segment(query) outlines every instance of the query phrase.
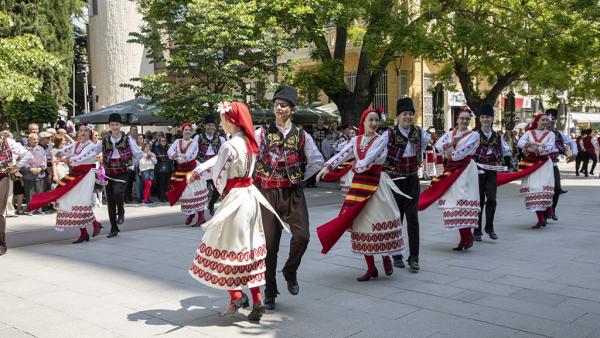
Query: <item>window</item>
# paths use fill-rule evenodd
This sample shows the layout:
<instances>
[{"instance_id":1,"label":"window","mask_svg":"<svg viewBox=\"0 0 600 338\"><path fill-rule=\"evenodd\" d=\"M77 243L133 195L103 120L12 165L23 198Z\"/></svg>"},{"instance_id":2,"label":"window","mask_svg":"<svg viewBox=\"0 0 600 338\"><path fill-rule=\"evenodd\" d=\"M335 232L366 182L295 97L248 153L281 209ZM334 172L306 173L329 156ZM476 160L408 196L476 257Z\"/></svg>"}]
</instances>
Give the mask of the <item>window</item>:
<instances>
[{"instance_id":1,"label":"window","mask_svg":"<svg viewBox=\"0 0 600 338\"><path fill-rule=\"evenodd\" d=\"M89 18L98 14L98 0L90 0L89 3Z\"/></svg>"},{"instance_id":2,"label":"window","mask_svg":"<svg viewBox=\"0 0 600 338\"><path fill-rule=\"evenodd\" d=\"M347 74L346 72L345 80L347 86L350 92L353 92L356 84L356 72L348 72Z\"/></svg>"},{"instance_id":3,"label":"window","mask_svg":"<svg viewBox=\"0 0 600 338\"><path fill-rule=\"evenodd\" d=\"M432 83L432 74L425 74L423 82L423 97L424 101L423 112L423 122L422 127L427 128L433 125L433 106Z\"/></svg>"},{"instance_id":4,"label":"window","mask_svg":"<svg viewBox=\"0 0 600 338\"><path fill-rule=\"evenodd\" d=\"M384 71L379 79L374 98L373 103L373 108L376 109L381 106L389 116L388 107L388 95L387 88L388 90L387 79L387 71Z\"/></svg>"},{"instance_id":5,"label":"window","mask_svg":"<svg viewBox=\"0 0 600 338\"><path fill-rule=\"evenodd\" d=\"M408 72L402 70L399 74L398 79L398 98L408 97L409 95L408 76Z\"/></svg>"}]
</instances>

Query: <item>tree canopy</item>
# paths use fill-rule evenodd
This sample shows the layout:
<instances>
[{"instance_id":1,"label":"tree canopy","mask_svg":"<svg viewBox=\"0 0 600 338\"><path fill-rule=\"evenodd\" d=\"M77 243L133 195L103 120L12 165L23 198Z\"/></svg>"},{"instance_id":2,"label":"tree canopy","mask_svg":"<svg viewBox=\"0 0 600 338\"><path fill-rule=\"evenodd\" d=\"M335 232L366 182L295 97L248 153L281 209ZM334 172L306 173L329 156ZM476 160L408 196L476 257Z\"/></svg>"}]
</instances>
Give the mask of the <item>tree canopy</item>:
<instances>
[{"instance_id":1,"label":"tree canopy","mask_svg":"<svg viewBox=\"0 0 600 338\"><path fill-rule=\"evenodd\" d=\"M214 112L217 103L223 99L246 99L262 89L276 71L275 57L290 46L287 35L272 17L265 15L265 1L157 0L137 0L146 23L141 32L132 34L132 42L142 43L149 51L149 56L156 65L164 66L164 70L140 79L138 83L128 84L140 95L147 96L161 105L161 115L178 121L197 120L203 115Z\"/></svg>"}]
</instances>

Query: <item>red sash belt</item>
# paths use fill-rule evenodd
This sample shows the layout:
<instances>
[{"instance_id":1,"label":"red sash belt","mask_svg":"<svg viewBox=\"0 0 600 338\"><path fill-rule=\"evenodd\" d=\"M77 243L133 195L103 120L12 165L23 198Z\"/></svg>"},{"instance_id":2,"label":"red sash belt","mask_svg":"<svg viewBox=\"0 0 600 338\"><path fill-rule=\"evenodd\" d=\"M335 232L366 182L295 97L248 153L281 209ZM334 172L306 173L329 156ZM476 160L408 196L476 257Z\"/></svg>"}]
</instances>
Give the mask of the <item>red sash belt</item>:
<instances>
[{"instance_id":1,"label":"red sash belt","mask_svg":"<svg viewBox=\"0 0 600 338\"><path fill-rule=\"evenodd\" d=\"M318 237L323 247L321 252L325 254L333 247L346 230L350 228L355 220L366 205L369 200L377 190L379 183L383 166L379 165L373 165L368 171L361 173L355 173L352 182L350 189L346 195L343 205L338 216L330 221L317 228ZM395 203L393 200L391 203Z\"/></svg>"},{"instance_id":2,"label":"red sash belt","mask_svg":"<svg viewBox=\"0 0 600 338\"><path fill-rule=\"evenodd\" d=\"M547 156L529 156L519 163L519 168L517 172L513 172L507 173L499 172L497 175L497 187L505 184L522 178L532 173L541 167L550 158Z\"/></svg>"},{"instance_id":3,"label":"red sash belt","mask_svg":"<svg viewBox=\"0 0 600 338\"><path fill-rule=\"evenodd\" d=\"M429 187L420 194L418 206L418 212L426 209L444 194L452 185L461 174L471 161L471 157L469 156L460 161L449 161L445 167L442 174L432 179L430 187Z\"/></svg>"},{"instance_id":4,"label":"red sash belt","mask_svg":"<svg viewBox=\"0 0 600 338\"><path fill-rule=\"evenodd\" d=\"M298 187L300 184L293 183L286 177L275 176L268 179L262 178L257 175L256 180L261 189L270 189L285 188Z\"/></svg>"},{"instance_id":5,"label":"red sash belt","mask_svg":"<svg viewBox=\"0 0 600 338\"><path fill-rule=\"evenodd\" d=\"M37 194L32 196L31 200L27 208L28 211L36 210L53 202L63 196L72 189L84 178L87 173L95 167L95 165L91 164L89 165L82 165L73 167L68 175L62 178L58 184L58 187L51 191Z\"/></svg>"},{"instance_id":6,"label":"red sash belt","mask_svg":"<svg viewBox=\"0 0 600 338\"><path fill-rule=\"evenodd\" d=\"M169 182L169 190L166 194L168 200L172 207L179 199L187 186L187 174L193 170L194 170L197 164L195 159L188 162L182 163L178 163L177 169L171 178Z\"/></svg>"},{"instance_id":7,"label":"red sash belt","mask_svg":"<svg viewBox=\"0 0 600 338\"><path fill-rule=\"evenodd\" d=\"M333 182L338 180L342 177L352 169L352 162L344 162L337 167L332 170L327 174L322 177L322 180L326 182Z\"/></svg>"},{"instance_id":8,"label":"red sash belt","mask_svg":"<svg viewBox=\"0 0 600 338\"><path fill-rule=\"evenodd\" d=\"M242 178L232 178L228 179L224 190L222 196L225 197L232 189L237 188L250 187L253 183L253 179L250 177L246 177Z\"/></svg>"}]
</instances>

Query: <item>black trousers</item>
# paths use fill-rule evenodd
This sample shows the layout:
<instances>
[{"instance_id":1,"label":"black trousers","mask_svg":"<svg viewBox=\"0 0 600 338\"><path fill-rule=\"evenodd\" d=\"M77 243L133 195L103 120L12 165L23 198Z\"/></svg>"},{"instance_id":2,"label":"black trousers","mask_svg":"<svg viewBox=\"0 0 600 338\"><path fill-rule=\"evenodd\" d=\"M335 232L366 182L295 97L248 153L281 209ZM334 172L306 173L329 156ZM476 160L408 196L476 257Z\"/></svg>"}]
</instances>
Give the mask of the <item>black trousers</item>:
<instances>
[{"instance_id":1,"label":"black trousers","mask_svg":"<svg viewBox=\"0 0 600 338\"><path fill-rule=\"evenodd\" d=\"M169 181L172 174L173 173L167 172L165 173L157 173L156 177L157 185L157 191L158 197L160 201L163 201L167 199L166 194L168 186Z\"/></svg>"},{"instance_id":2,"label":"black trousers","mask_svg":"<svg viewBox=\"0 0 600 338\"><path fill-rule=\"evenodd\" d=\"M214 208L214 204L217 202L220 197L219 191L216 188L214 184L213 180L207 180L207 185L211 192L211 194L209 202L209 208Z\"/></svg>"},{"instance_id":3,"label":"black trousers","mask_svg":"<svg viewBox=\"0 0 600 338\"><path fill-rule=\"evenodd\" d=\"M111 227L111 232L119 231L117 223L117 215L124 215L124 193L127 182L127 178L128 174L126 172L125 174L113 175L115 174L109 176L113 179L108 179L108 183L106 187L107 201L108 210Z\"/></svg>"},{"instance_id":4,"label":"black trousers","mask_svg":"<svg viewBox=\"0 0 600 338\"><path fill-rule=\"evenodd\" d=\"M576 169L576 173L578 176L584 157L584 152L580 150L576 156L575 162Z\"/></svg>"},{"instance_id":5,"label":"black trousers","mask_svg":"<svg viewBox=\"0 0 600 338\"><path fill-rule=\"evenodd\" d=\"M295 275L301 262L302 257L306 250L309 242L309 223L307 206L302 188L298 187L290 188L266 189L261 189L262 194L277 212L283 221L289 225L292 236L290 243L290 250L288 258L283 269L284 274L290 274ZM265 279L266 279L265 294L267 296L275 297L278 293L276 278L277 259L282 231L282 226L275 216L261 205L261 211L267 251Z\"/></svg>"},{"instance_id":6,"label":"black trousers","mask_svg":"<svg viewBox=\"0 0 600 338\"><path fill-rule=\"evenodd\" d=\"M124 200L130 203L133 199L133 195L132 191L134 186L135 186L136 177L135 170L128 170L128 172L125 177L124 175L126 183L124 189Z\"/></svg>"},{"instance_id":7,"label":"black trousers","mask_svg":"<svg viewBox=\"0 0 600 338\"><path fill-rule=\"evenodd\" d=\"M419 254L420 236L419 231L419 227L418 210L417 210L420 193L420 187L418 175L411 175L406 177L406 179L393 181L397 187L403 192L413 198L409 199L394 193L394 197L401 214L401 218L406 220L406 225L409 242L409 250L410 254L409 259L413 258L418 260Z\"/></svg>"},{"instance_id":8,"label":"black trousers","mask_svg":"<svg viewBox=\"0 0 600 338\"><path fill-rule=\"evenodd\" d=\"M493 231L494 227L494 219L497 203L496 196L497 198L497 172L489 170L482 170L485 172L478 174L480 201L480 208L478 223L478 227L474 232L481 234L482 232L482 222L484 207L485 209L485 215L486 221L484 230Z\"/></svg>"},{"instance_id":9,"label":"black trousers","mask_svg":"<svg viewBox=\"0 0 600 338\"><path fill-rule=\"evenodd\" d=\"M593 175L593 173L597 163L597 158L596 154L590 154L584 151L583 156L583 171L586 176L589 173ZM592 165L590 170L588 172L588 165L590 161L592 161Z\"/></svg>"},{"instance_id":10,"label":"black trousers","mask_svg":"<svg viewBox=\"0 0 600 338\"><path fill-rule=\"evenodd\" d=\"M562 190L560 174L558 167L557 168L556 163L553 167L554 181L554 188L553 201L552 206L553 212L556 212L556 208L558 203L560 192Z\"/></svg>"}]
</instances>

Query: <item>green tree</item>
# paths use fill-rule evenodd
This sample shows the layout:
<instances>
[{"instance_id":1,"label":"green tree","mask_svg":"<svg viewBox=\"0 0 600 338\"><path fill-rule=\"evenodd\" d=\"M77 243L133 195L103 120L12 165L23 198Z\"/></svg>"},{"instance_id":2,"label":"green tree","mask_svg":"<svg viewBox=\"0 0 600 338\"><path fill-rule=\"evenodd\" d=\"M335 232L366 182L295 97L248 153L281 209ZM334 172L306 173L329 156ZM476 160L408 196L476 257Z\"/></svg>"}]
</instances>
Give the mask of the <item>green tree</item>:
<instances>
[{"instance_id":1,"label":"green tree","mask_svg":"<svg viewBox=\"0 0 600 338\"><path fill-rule=\"evenodd\" d=\"M411 50L417 56L428 42L424 32L431 13L421 10L411 1L385 0L314 0L307 1L286 0L282 1L270 1L271 14L286 31L290 33L290 38L303 47L310 46L313 50L312 57L319 62L318 67L308 70L304 69L291 77L305 91L312 91L318 86L338 107L341 114L343 123L357 123L361 112L372 103L379 80L387 65L401 54ZM344 68L348 47L360 48L358 64L356 71L356 83L352 91L346 84ZM327 39L331 33L334 37L334 44Z\"/></svg>"},{"instance_id":2,"label":"green tree","mask_svg":"<svg viewBox=\"0 0 600 338\"><path fill-rule=\"evenodd\" d=\"M74 37L72 20L75 15L81 16L87 1L81 0L0 0L0 8L8 14L14 23L6 32L6 37L15 37L30 34L37 36L41 41L46 51L52 54L59 59L62 66L58 69L46 69L40 78L43 84L42 90L54 96L58 104L62 105L69 100L68 96L72 73Z\"/></svg>"},{"instance_id":3,"label":"green tree","mask_svg":"<svg viewBox=\"0 0 600 338\"><path fill-rule=\"evenodd\" d=\"M149 52L149 56L157 67L164 70L143 78L127 86L136 90L137 95L150 97L153 101L161 105L161 115L178 121L197 120L203 115L214 112L216 103L223 99L245 99L250 95L254 95L262 85L248 86L249 80L265 84L276 70L275 56L291 46L287 34L272 17L266 16L268 2L235 0L229 1L194 0L137 0L138 4L146 23L140 34L132 34L132 42L142 43Z\"/></svg>"},{"instance_id":4,"label":"green tree","mask_svg":"<svg viewBox=\"0 0 600 338\"><path fill-rule=\"evenodd\" d=\"M597 68L589 68L589 60L598 60L599 11L597 2L582 0L505 0L487 1L458 0L445 2L443 8L438 1L422 1L423 9L429 11L435 19L430 23L427 37L430 41L428 48L422 55L445 66L439 78L449 83L453 74L457 77L470 107L477 111L482 103L494 104L504 89L522 81L527 81L532 90L529 94L548 93L552 95L588 83L583 74L596 74L590 77L597 77ZM480 87L479 83L488 83Z\"/></svg>"},{"instance_id":5,"label":"green tree","mask_svg":"<svg viewBox=\"0 0 600 338\"><path fill-rule=\"evenodd\" d=\"M33 101L36 95L41 91L43 83L42 74L50 74L56 70L63 69L58 59L45 51L43 46L40 40L37 36L29 34L13 37L6 37L6 32L9 31L12 21L6 13L0 12L0 107L4 103L14 101Z\"/></svg>"},{"instance_id":6,"label":"green tree","mask_svg":"<svg viewBox=\"0 0 600 338\"><path fill-rule=\"evenodd\" d=\"M13 101L9 102L4 106L5 116L11 123L15 123L18 127L23 128L30 123L54 122L58 117L58 106L54 97L47 93L40 93L35 96L33 101Z\"/></svg>"}]
</instances>

